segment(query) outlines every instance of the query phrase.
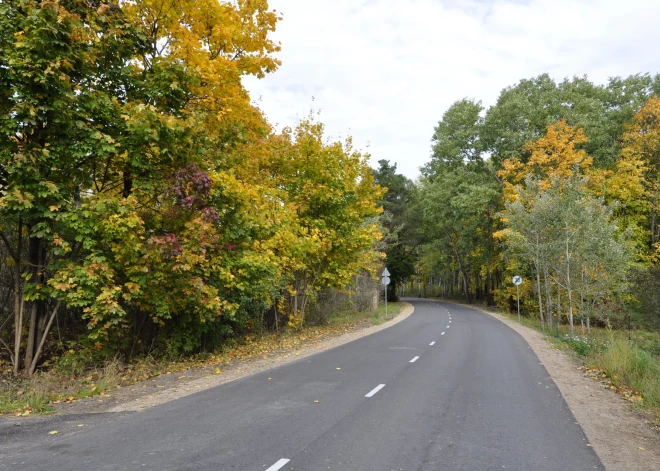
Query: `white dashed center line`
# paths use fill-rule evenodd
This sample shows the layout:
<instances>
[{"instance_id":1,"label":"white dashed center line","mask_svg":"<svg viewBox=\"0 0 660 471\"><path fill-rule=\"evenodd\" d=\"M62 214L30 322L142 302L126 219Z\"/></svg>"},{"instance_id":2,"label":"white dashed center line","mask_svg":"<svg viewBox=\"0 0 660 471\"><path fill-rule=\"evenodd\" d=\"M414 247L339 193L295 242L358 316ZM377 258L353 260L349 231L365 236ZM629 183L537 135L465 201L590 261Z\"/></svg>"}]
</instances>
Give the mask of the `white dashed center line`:
<instances>
[{"instance_id":1,"label":"white dashed center line","mask_svg":"<svg viewBox=\"0 0 660 471\"><path fill-rule=\"evenodd\" d=\"M441 335L445 335L445 332L442 332Z\"/></svg>"},{"instance_id":2,"label":"white dashed center line","mask_svg":"<svg viewBox=\"0 0 660 471\"><path fill-rule=\"evenodd\" d=\"M367 394L364 396L369 398L373 396L378 392L384 387L385 387L385 384L381 384L379 385Z\"/></svg>"},{"instance_id":3,"label":"white dashed center line","mask_svg":"<svg viewBox=\"0 0 660 471\"><path fill-rule=\"evenodd\" d=\"M432 346L437 342L434 341L429 344L431 346Z\"/></svg>"},{"instance_id":4,"label":"white dashed center line","mask_svg":"<svg viewBox=\"0 0 660 471\"><path fill-rule=\"evenodd\" d=\"M410 363L413 363L419 359L419 356L415 356L411 361L410 359Z\"/></svg>"},{"instance_id":5,"label":"white dashed center line","mask_svg":"<svg viewBox=\"0 0 660 471\"><path fill-rule=\"evenodd\" d=\"M450 325L447 325L446 328L450 328Z\"/></svg>"},{"instance_id":6,"label":"white dashed center line","mask_svg":"<svg viewBox=\"0 0 660 471\"><path fill-rule=\"evenodd\" d=\"M280 469L287 464L290 460L288 459L282 458L266 470L267 471L276 471Z\"/></svg>"}]
</instances>

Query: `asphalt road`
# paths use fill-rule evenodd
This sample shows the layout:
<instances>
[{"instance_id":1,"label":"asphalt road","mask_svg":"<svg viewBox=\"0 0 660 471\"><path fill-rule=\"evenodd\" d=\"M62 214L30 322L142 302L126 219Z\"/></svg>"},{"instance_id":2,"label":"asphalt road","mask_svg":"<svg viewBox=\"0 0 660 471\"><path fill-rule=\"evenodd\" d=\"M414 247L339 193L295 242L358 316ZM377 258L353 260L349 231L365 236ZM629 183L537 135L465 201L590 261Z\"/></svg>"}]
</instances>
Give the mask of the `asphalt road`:
<instances>
[{"instance_id":1,"label":"asphalt road","mask_svg":"<svg viewBox=\"0 0 660 471\"><path fill-rule=\"evenodd\" d=\"M435 301L412 300L416 310L409 318L385 330L325 352L140 412L121 414L55 418L20 427L0 429L0 469L23 470L236 470L255 471L298 470L302 471L333 470L383 471L480 470L562 471L604 469L556 387L534 353L517 333L489 316L469 308ZM59 425L63 432L49 436L47 430ZM81 421L89 426L76 428Z\"/></svg>"}]
</instances>

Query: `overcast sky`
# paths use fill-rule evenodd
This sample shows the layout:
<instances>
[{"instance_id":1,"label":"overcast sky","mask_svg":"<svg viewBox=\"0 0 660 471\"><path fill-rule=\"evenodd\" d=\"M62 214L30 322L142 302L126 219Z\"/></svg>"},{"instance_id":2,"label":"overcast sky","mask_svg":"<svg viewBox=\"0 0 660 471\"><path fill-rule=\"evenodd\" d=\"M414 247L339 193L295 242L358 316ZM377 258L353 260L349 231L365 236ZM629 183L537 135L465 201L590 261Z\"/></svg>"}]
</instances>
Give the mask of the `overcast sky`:
<instances>
[{"instance_id":1,"label":"overcast sky","mask_svg":"<svg viewBox=\"0 0 660 471\"><path fill-rule=\"evenodd\" d=\"M493 104L502 88L545 72L558 80L568 76L588 75L591 80L602 83L612 76L624 76L641 72L658 73L660 68L660 0L269 0L269 6L284 14L274 38L282 43L282 52L277 55L284 63L278 71L261 80L249 78L244 81L253 98L274 125L294 125L311 110L320 111L329 137L336 139L352 135L356 146L372 155L372 165L382 158L397 163L399 171L411 178L418 177L418 168L429 159L431 138L434 126L453 102L464 97L480 99L486 107Z\"/></svg>"}]
</instances>

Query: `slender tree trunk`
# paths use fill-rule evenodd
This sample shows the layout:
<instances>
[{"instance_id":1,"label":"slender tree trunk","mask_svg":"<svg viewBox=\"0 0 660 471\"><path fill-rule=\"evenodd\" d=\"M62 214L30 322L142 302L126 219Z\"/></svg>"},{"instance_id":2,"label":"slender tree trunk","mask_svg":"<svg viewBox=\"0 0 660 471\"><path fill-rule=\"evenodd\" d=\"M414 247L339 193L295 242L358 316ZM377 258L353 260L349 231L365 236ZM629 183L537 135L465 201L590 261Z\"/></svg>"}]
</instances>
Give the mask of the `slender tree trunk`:
<instances>
[{"instance_id":1,"label":"slender tree trunk","mask_svg":"<svg viewBox=\"0 0 660 471\"><path fill-rule=\"evenodd\" d=\"M570 333L572 337L574 334L574 321L573 306L572 291L570 273L570 265L569 244L568 237L566 240L566 285L567 293L569 308L569 317Z\"/></svg>"},{"instance_id":2,"label":"slender tree trunk","mask_svg":"<svg viewBox=\"0 0 660 471\"><path fill-rule=\"evenodd\" d=\"M557 286L557 319L556 326L558 331L560 330L561 320L561 287L558 283Z\"/></svg>"},{"instance_id":3,"label":"slender tree trunk","mask_svg":"<svg viewBox=\"0 0 660 471\"><path fill-rule=\"evenodd\" d=\"M27 372L32 362L35 346L36 327L37 317L37 311L38 311L36 302L31 304L30 311L30 315L28 335L28 340L26 348L24 364L24 368Z\"/></svg>"},{"instance_id":4,"label":"slender tree trunk","mask_svg":"<svg viewBox=\"0 0 660 471\"><path fill-rule=\"evenodd\" d=\"M56 305L44 329L44 333L40 340L32 361L29 367L28 375L33 375L39 360L42 350L44 344L48 333L57 314L61 304L61 301L58 300Z\"/></svg>"},{"instance_id":5,"label":"slender tree trunk","mask_svg":"<svg viewBox=\"0 0 660 471\"><path fill-rule=\"evenodd\" d=\"M546 297L546 315L548 327L549 330L552 330L553 323L552 320L552 309L551 304L552 306L551 291L550 286L548 278L547 267L544 270L544 281Z\"/></svg>"},{"instance_id":6,"label":"slender tree trunk","mask_svg":"<svg viewBox=\"0 0 660 471\"><path fill-rule=\"evenodd\" d=\"M21 274L22 252L22 221L19 217L17 237L17 251L14 258L15 265L14 268L14 298L15 332L14 359L13 371L14 376L18 376L21 366L20 347L22 340L23 312L23 300L21 286Z\"/></svg>"},{"instance_id":7,"label":"slender tree trunk","mask_svg":"<svg viewBox=\"0 0 660 471\"><path fill-rule=\"evenodd\" d=\"M543 311L543 306L541 289L540 276L540 272L538 258L536 261L536 269L537 289L539 305L540 321L542 330L545 330L545 323Z\"/></svg>"},{"instance_id":8,"label":"slender tree trunk","mask_svg":"<svg viewBox=\"0 0 660 471\"><path fill-rule=\"evenodd\" d=\"M28 340L25 355L24 369L28 373L35 357L35 351L40 342L45 330L45 324L44 320L45 314L45 305L44 300L37 299L30 302L30 321L28 335ZM44 249L42 240L36 237L30 237L28 248L28 255L29 271L31 272L30 283L38 285L44 283Z\"/></svg>"}]
</instances>

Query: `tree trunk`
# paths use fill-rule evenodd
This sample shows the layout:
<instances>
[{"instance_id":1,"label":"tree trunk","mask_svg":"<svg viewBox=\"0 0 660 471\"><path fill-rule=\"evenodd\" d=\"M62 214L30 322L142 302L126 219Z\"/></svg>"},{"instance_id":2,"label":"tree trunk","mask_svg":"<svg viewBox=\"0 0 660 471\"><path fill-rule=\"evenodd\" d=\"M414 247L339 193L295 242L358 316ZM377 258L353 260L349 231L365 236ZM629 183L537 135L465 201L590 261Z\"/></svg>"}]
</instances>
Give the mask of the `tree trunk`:
<instances>
[{"instance_id":1,"label":"tree trunk","mask_svg":"<svg viewBox=\"0 0 660 471\"><path fill-rule=\"evenodd\" d=\"M14 361L13 370L14 376L18 376L20 369L20 345L22 341L23 308L21 284L22 240L22 221L19 217L17 237L17 251L14 258L14 298L15 332Z\"/></svg>"},{"instance_id":2,"label":"tree trunk","mask_svg":"<svg viewBox=\"0 0 660 471\"><path fill-rule=\"evenodd\" d=\"M132 191L133 181L132 172L128 165L127 165L123 173L123 185L122 194L123 198L128 198Z\"/></svg>"},{"instance_id":3,"label":"tree trunk","mask_svg":"<svg viewBox=\"0 0 660 471\"><path fill-rule=\"evenodd\" d=\"M553 325L552 318L552 310L551 305L552 303L550 286L548 278L547 267L544 271L544 281L546 296L546 317L549 331L551 330Z\"/></svg>"},{"instance_id":4,"label":"tree trunk","mask_svg":"<svg viewBox=\"0 0 660 471\"><path fill-rule=\"evenodd\" d=\"M56 305L46 325L44 326L43 333L38 345L31 364L30 363L28 374L33 375L37 365L40 356L48 333L57 314L61 304L61 301L58 300ZM25 368L28 368L27 363Z\"/></svg>"},{"instance_id":5,"label":"tree trunk","mask_svg":"<svg viewBox=\"0 0 660 471\"><path fill-rule=\"evenodd\" d=\"M561 321L561 287L558 283L557 286L557 318L556 327L559 332Z\"/></svg>"},{"instance_id":6,"label":"tree trunk","mask_svg":"<svg viewBox=\"0 0 660 471\"><path fill-rule=\"evenodd\" d=\"M542 330L545 330L545 324L543 310L543 306L541 289L540 276L539 264L537 259L536 263L536 267L537 289L539 305L540 319Z\"/></svg>"},{"instance_id":7,"label":"tree trunk","mask_svg":"<svg viewBox=\"0 0 660 471\"><path fill-rule=\"evenodd\" d=\"M45 307L44 300L37 299L30 302L30 321L28 335L28 340L25 355L24 370L28 373L34 360L37 347L40 343L45 331ZM37 285L43 284L44 280L44 253L42 239L35 237L30 237L28 244L28 261L29 265L28 269L31 273L30 279L30 283ZM24 299L21 303L25 303Z\"/></svg>"}]
</instances>

